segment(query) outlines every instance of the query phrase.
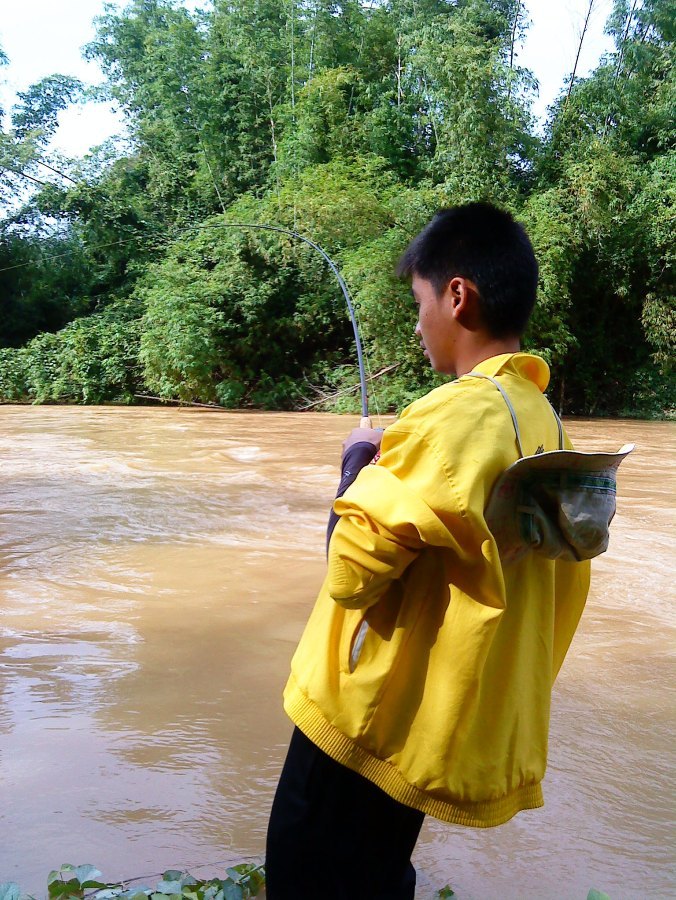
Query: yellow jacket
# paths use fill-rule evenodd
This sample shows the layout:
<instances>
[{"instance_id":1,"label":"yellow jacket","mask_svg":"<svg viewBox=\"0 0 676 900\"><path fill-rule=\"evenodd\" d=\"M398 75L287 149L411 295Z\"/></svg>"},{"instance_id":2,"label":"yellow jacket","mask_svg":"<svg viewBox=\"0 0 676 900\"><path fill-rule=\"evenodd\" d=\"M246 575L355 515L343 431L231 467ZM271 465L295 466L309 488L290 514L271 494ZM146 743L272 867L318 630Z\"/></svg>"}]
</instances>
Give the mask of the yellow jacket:
<instances>
[{"instance_id":1,"label":"yellow jacket","mask_svg":"<svg viewBox=\"0 0 676 900\"><path fill-rule=\"evenodd\" d=\"M545 773L551 689L582 613L589 583L589 564L552 561L532 553L504 569L482 515L493 483L518 456L512 419L498 390L488 380L466 377L436 389L407 408L398 421L385 431L379 464L366 467L334 507L340 518L330 542L328 573L294 657L285 696L286 713L311 740L335 760L364 775L398 801L446 821L482 828L503 823L520 810L543 805L540 783ZM558 448L558 428L543 393L549 380L549 369L540 358L519 352L489 358L473 370L497 377L515 406L525 455Z\"/></svg>"}]
</instances>

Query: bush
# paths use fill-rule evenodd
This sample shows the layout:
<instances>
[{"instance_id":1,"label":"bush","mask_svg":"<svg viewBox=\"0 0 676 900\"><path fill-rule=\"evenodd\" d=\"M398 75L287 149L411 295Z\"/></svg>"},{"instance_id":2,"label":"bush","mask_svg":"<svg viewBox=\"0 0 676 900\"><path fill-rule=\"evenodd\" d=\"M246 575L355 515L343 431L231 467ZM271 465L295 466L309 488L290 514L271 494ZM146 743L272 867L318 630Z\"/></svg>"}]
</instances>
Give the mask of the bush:
<instances>
[{"instance_id":1,"label":"bush","mask_svg":"<svg viewBox=\"0 0 676 900\"><path fill-rule=\"evenodd\" d=\"M28 400L39 403L65 401L96 403L111 401L131 402L139 385L138 359L139 321L129 304L117 303L97 314L77 319L59 332L42 334L32 340L24 348L0 350L0 400L7 402Z\"/></svg>"}]
</instances>

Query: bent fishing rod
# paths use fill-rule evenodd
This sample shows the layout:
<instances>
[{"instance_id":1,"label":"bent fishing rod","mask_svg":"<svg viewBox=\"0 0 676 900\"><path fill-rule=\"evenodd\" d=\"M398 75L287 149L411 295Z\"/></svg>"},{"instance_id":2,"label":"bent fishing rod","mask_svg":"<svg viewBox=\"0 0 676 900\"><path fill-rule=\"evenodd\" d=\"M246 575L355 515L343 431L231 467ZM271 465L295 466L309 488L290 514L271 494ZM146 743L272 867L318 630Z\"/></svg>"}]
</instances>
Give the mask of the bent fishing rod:
<instances>
[{"instance_id":1,"label":"bent fishing rod","mask_svg":"<svg viewBox=\"0 0 676 900\"><path fill-rule=\"evenodd\" d=\"M295 231L277 226L265 224L233 223L215 223L211 225L193 226L201 230L212 228L235 228L265 230L284 234L304 242L320 253L336 277L344 296L353 330L356 347L360 383L361 403L361 427L372 427L368 409L368 396L362 345L355 310L347 286L336 265L320 245Z\"/></svg>"},{"instance_id":2,"label":"bent fishing rod","mask_svg":"<svg viewBox=\"0 0 676 900\"><path fill-rule=\"evenodd\" d=\"M345 299L353 330L357 353L361 398L361 427L372 427L368 409L368 395L362 346L354 307L347 286L336 265L320 245L295 231L277 226L255 223L216 223L209 225L192 225L194 230L203 230L215 228L234 228L260 230L265 230L280 233L304 242L320 253L331 269L337 279ZM94 249L124 244L138 240L136 238L129 238L94 246ZM26 262L1 268L0 272L23 267L30 264ZM70 254L55 254L42 258L46 261L57 259Z\"/></svg>"},{"instance_id":3,"label":"bent fishing rod","mask_svg":"<svg viewBox=\"0 0 676 900\"><path fill-rule=\"evenodd\" d=\"M192 226L197 229L202 230L209 228L237 228L257 230L265 230L283 234L304 242L320 253L329 266L336 277L343 293L352 325L357 353L361 398L361 408L362 416L361 427L371 427L371 423L368 410L368 397L362 347L355 311L347 286L336 265L324 250L315 242L293 230L267 224L231 223L215 223L211 225ZM220 195L217 184L213 182L220 200ZM201 142L201 138L198 128L193 124L196 131ZM211 173L211 167L207 159L207 164ZM31 178L19 171L23 177ZM206 160L206 153L202 147L203 152ZM113 243L127 243L123 241Z\"/></svg>"}]
</instances>

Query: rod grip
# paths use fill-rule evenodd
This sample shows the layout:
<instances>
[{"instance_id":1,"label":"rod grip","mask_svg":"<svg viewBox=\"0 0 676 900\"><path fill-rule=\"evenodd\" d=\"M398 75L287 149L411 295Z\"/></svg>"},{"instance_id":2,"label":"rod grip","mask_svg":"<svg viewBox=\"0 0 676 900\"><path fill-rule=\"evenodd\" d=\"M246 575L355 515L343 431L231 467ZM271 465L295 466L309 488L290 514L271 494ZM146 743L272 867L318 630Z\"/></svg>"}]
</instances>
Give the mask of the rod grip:
<instances>
[{"instance_id":1,"label":"rod grip","mask_svg":"<svg viewBox=\"0 0 676 900\"><path fill-rule=\"evenodd\" d=\"M370 416L363 416L360 421L360 428L367 428L372 429L372 422Z\"/></svg>"}]
</instances>

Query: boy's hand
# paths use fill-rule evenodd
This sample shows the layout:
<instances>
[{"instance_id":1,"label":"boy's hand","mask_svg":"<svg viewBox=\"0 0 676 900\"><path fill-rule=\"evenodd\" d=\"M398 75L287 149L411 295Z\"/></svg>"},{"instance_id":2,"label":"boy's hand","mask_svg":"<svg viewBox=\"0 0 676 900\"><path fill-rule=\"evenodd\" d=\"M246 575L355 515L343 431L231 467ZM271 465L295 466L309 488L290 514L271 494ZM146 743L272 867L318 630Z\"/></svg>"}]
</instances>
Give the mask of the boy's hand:
<instances>
[{"instance_id":1,"label":"boy's hand","mask_svg":"<svg viewBox=\"0 0 676 900\"><path fill-rule=\"evenodd\" d=\"M360 442L369 442L379 449L383 434L383 431L367 427L359 427L352 430L343 443L343 454L353 445Z\"/></svg>"}]
</instances>

